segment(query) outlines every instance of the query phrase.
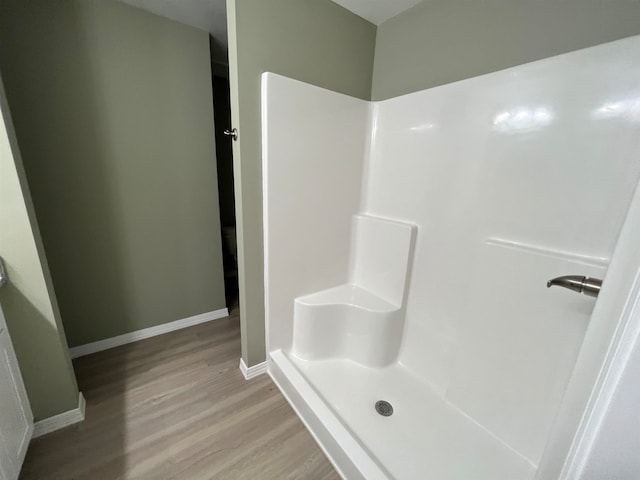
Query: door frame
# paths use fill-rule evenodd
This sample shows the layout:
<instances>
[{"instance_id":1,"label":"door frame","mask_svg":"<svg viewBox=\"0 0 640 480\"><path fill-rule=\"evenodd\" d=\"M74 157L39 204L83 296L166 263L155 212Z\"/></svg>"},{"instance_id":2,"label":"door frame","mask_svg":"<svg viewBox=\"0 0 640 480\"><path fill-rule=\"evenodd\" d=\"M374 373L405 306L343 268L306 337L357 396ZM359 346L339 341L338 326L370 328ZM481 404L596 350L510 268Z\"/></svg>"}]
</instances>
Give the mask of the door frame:
<instances>
[{"instance_id":1,"label":"door frame","mask_svg":"<svg viewBox=\"0 0 640 480\"><path fill-rule=\"evenodd\" d=\"M8 370L11 376L11 379L0 379L0 381L10 381L15 388L15 392L20 406L22 415L26 424L26 431L19 448L18 454L18 458L9 459L16 462L18 472L20 472L22 466L34 431L34 419L24 383L11 338L1 306L0 307L0 336L6 336L7 362ZM8 477L9 473L0 464L0 480L13 480ZM4 439L0 431L0 448L5 448ZM2 342L4 341L0 337L0 354L2 354ZM3 284L0 284L1 289ZM1 362L5 359L0 359Z\"/></svg>"},{"instance_id":2,"label":"door frame","mask_svg":"<svg viewBox=\"0 0 640 480\"><path fill-rule=\"evenodd\" d=\"M640 188L637 186L617 241L601 292L595 306L571 377L536 475L537 480L559 479L564 480L578 480L583 472L619 384L621 377L640 338L640 231Z\"/></svg>"}]
</instances>

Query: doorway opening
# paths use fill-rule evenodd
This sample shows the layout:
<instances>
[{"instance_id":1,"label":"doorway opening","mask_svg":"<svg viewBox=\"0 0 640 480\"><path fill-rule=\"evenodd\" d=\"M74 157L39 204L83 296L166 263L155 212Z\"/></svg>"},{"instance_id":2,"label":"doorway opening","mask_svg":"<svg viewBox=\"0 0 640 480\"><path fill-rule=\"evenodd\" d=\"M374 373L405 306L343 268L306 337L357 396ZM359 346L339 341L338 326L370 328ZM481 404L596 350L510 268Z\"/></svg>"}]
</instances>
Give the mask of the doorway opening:
<instances>
[{"instance_id":1,"label":"doorway opening","mask_svg":"<svg viewBox=\"0 0 640 480\"><path fill-rule=\"evenodd\" d=\"M226 305L229 311L237 307L239 294L238 285L238 273L236 227L235 200L233 163L232 138L224 134L224 130L231 128L230 88L228 74L228 65L221 64L212 59L212 79L215 137L219 203L222 245L225 294ZM209 41L214 42L213 37Z\"/></svg>"}]
</instances>

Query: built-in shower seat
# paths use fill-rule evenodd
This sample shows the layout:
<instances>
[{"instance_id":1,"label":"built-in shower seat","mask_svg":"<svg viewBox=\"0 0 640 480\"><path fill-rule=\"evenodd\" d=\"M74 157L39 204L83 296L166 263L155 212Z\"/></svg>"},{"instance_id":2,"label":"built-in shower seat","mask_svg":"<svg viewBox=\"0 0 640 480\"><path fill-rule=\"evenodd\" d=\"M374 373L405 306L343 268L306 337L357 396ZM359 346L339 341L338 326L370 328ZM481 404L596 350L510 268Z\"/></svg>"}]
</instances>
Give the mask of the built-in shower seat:
<instances>
[{"instance_id":1,"label":"built-in shower seat","mask_svg":"<svg viewBox=\"0 0 640 480\"><path fill-rule=\"evenodd\" d=\"M294 321L292 353L302 360L313 360L333 358L347 358L364 365L379 367L391 364L397 356L403 329L407 285L416 227L406 223L365 215L354 215L350 255L350 276L349 283L294 299Z\"/></svg>"}]
</instances>

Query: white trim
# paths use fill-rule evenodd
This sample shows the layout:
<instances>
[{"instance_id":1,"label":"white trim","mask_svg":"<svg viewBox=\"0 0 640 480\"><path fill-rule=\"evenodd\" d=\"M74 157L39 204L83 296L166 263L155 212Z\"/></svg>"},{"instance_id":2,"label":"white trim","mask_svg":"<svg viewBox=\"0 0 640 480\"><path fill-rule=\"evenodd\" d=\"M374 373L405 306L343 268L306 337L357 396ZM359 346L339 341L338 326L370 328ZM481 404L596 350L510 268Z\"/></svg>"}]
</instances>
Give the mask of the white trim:
<instances>
[{"instance_id":1,"label":"white trim","mask_svg":"<svg viewBox=\"0 0 640 480\"><path fill-rule=\"evenodd\" d=\"M33 438L36 438L83 421L85 417L85 413L86 403L82 392L79 392L78 399L78 407L74 409L53 416L39 421L35 423L33 433Z\"/></svg>"},{"instance_id":2,"label":"white trim","mask_svg":"<svg viewBox=\"0 0 640 480\"><path fill-rule=\"evenodd\" d=\"M167 333L225 317L229 315L227 308L216 310L182 319L143 329L110 338L71 348L70 351L71 358L76 358L137 341Z\"/></svg>"},{"instance_id":3,"label":"white trim","mask_svg":"<svg viewBox=\"0 0 640 480\"><path fill-rule=\"evenodd\" d=\"M263 241L263 271L264 305L265 331L265 344L269 349L270 341L270 321L269 317L270 307L269 300L270 296L269 289L269 273L270 269L269 262L269 229L270 223L268 218L269 204L269 172L268 165L269 161L268 156L268 126L267 117L268 111L267 92L269 80L271 75L268 71L261 74L261 148L262 156L261 160L262 176L262 219Z\"/></svg>"},{"instance_id":4,"label":"white trim","mask_svg":"<svg viewBox=\"0 0 640 480\"><path fill-rule=\"evenodd\" d=\"M241 357L239 367L245 379L245 380L249 380L259 375L263 374L267 372L267 362L265 361L250 367L247 367L243 359Z\"/></svg>"},{"instance_id":5,"label":"white trim","mask_svg":"<svg viewBox=\"0 0 640 480\"><path fill-rule=\"evenodd\" d=\"M586 336L576 369L587 363L586 359L581 361L582 356L604 358L595 381L586 383L591 389L591 393L559 478L571 480L581 478L586 464L599 432L600 427L609 409L623 372L628 363L637 340L640 336L640 255L638 255L637 246L640 239L640 189L637 189L620 233L606 280L590 321L590 326ZM596 342L592 337L597 339L596 347L590 345Z\"/></svg>"},{"instance_id":6,"label":"white trim","mask_svg":"<svg viewBox=\"0 0 640 480\"><path fill-rule=\"evenodd\" d=\"M640 298L639 293L640 285L637 276L634 283L632 304L628 305L621 321L625 325L620 325L618 338L613 341L584 414L562 472L561 479L579 479L584 473L584 469L598 437L600 428L605 419L618 387L625 368L629 361L640 335Z\"/></svg>"}]
</instances>

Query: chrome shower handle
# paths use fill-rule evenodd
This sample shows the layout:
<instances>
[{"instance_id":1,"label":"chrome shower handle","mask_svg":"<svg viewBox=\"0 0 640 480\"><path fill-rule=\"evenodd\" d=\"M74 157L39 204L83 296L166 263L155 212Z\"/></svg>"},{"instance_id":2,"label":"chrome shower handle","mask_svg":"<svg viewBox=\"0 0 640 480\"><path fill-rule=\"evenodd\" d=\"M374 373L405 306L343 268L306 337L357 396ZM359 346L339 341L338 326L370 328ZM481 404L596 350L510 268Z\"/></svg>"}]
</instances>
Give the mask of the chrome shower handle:
<instances>
[{"instance_id":1,"label":"chrome shower handle","mask_svg":"<svg viewBox=\"0 0 640 480\"><path fill-rule=\"evenodd\" d=\"M556 286L560 286L588 296L597 297L600 291L602 283L602 280L585 276L573 275L557 277L547 282L547 287Z\"/></svg>"}]
</instances>

